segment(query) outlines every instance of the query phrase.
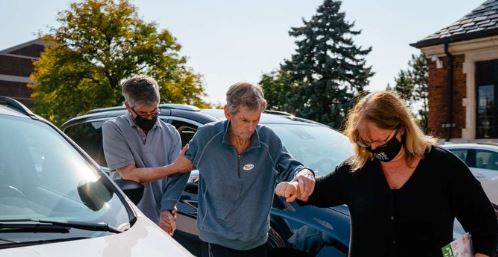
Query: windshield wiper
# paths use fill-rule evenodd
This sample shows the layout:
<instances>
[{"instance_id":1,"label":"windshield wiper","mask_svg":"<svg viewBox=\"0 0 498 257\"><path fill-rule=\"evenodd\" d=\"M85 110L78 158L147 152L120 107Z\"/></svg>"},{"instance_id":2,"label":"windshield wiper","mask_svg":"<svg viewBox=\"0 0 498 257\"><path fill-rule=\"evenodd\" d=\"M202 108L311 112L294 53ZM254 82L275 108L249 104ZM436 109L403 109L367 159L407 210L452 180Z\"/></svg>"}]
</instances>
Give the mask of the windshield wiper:
<instances>
[{"instance_id":1,"label":"windshield wiper","mask_svg":"<svg viewBox=\"0 0 498 257\"><path fill-rule=\"evenodd\" d=\"M105 223L93 223L77 221L58 221L52 220L30 219L12 219L10 220L0 220L0 232L2 232L1 228L2 229L15 229L38 230L57 230L63 232L67 232L68 228L73 228L85 230L96 231L106 231L116 233L121 233L122 231L112 226Z\"/></svg>"}]
</instances>

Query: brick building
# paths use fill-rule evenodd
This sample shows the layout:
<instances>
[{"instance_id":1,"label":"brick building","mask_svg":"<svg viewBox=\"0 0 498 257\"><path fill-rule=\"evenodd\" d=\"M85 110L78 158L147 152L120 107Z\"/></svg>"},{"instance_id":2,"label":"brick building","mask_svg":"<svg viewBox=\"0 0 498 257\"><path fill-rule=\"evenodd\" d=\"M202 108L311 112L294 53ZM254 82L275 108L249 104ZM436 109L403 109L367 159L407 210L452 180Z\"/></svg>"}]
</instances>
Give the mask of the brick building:
<instances>
[{"instance_id":1,"label":"brick building","mask_svg":"<svg viewBox=\"0 0 498 257\"><path fill-rule=\"evenodd\" d=\"M30 82L29 75L33 72L34 68L32 62L39 58L44 49L46 44L39 39L30 41L0 51L0 95L12 97L30 106L32 101L30 97L32 91L26 86Z\"/></svg>"},{"instance_id":2,"label":"brick building","mask_svg":"<svg viewBox=\"0 0 498 257\"><path fill-rule=\"evenodd\" d=\"M429 131L435 136L453 141L460 142L498 141L498 4L498 0L488 0L456 22L421 40L411 45L421 50L428 60L429 68Z\"/></svg>"}]
</instances>

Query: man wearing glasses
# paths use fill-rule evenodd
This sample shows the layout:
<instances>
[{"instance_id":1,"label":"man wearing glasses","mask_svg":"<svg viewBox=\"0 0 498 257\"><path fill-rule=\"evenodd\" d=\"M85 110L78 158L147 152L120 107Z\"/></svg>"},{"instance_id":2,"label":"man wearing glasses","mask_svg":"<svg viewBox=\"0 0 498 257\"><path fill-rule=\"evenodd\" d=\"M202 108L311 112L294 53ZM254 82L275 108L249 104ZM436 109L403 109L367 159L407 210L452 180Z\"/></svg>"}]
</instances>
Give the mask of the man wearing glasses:
<instances>
[{"instance_id":1,"label":"man wearing glasses","mask_svg":"<svg viewBox=\"0 0 498 257\"><path fill-rule=\"evenodd\" d=\"M105 122L102 128L104 155L109 168L118 172L113 172L114 177L144 183L144 191L143 196L138 206L146 216L159 225L168 233L172 235L176 227L176 210L175 206L188 179L189 173L184 173L166 177L165 176L157 177L158 172L176 159L181 149L181 139L179 134L173 126L158 119L160 97L158 84L153 78L142 75L138 75L126 80L122 84L122 94L125 100L124 104L128 113Z\"/></svg>"}]
</instances>

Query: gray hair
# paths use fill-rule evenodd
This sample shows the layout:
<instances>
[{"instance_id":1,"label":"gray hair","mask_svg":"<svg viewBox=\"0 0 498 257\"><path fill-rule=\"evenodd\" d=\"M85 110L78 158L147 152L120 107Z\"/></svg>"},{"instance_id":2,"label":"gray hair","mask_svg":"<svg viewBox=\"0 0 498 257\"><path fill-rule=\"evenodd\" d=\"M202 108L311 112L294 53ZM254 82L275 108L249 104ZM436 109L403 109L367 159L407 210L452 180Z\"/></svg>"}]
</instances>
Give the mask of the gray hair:
<instances>
[{"instance_id":1,"label":"gray hair","mask_svg":"<svg viewBox=\"0 0 498 257\"><path fill-rule=\"evenodd\" d=\"M131 106L136 106L137 104L150 105L159 103L160 97L158 84L154 78L144 75L136 75L122 82L122 94L126 102Z\"/></svg>"},{"instance_id":2,"label":"gray hair","mask_svg":"<svg viewBox=\"0 0 498 257\"><path fill-rule=\"evenodd\" d=\"M246 82L239 82L231 86L230 86L226 94L226 98L228 109L231 114L236 114L238 111L240 106L244 106L251 110L265 110L267 103L264 98L264 94L260 86L256 85Z\"/></svg>"}]
</instances>

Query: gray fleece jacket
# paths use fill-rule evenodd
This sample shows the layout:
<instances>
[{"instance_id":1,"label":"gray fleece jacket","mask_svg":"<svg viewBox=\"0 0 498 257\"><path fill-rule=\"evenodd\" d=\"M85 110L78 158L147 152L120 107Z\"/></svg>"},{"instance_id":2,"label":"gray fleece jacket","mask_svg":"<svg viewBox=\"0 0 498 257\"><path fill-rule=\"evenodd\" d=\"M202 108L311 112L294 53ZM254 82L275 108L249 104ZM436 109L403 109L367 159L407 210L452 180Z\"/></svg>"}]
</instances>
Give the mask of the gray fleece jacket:
<instances>
[{"instance_id":1,"label":"gray fleece jacket","mask_svg":"<svg viewBox=\"0 0 498 257\"><path fill-rule=\"evenodd\" d=\"M220 245L237 250L246 250L254 248L266 243L268 236L270 211L272 204L275 186L278 182L292 179L297 172L303 169L303 165L291 157L276 134L270 128L259 125L252 137L250 145L243 154L238 155L234 147L230 144L228 131L230 124L227 120L201 126L189 144L189 149L186 155L199 171L199 200L197 226L200 232L200 239L206 242Z\"/></svg>"}]
</instances>

